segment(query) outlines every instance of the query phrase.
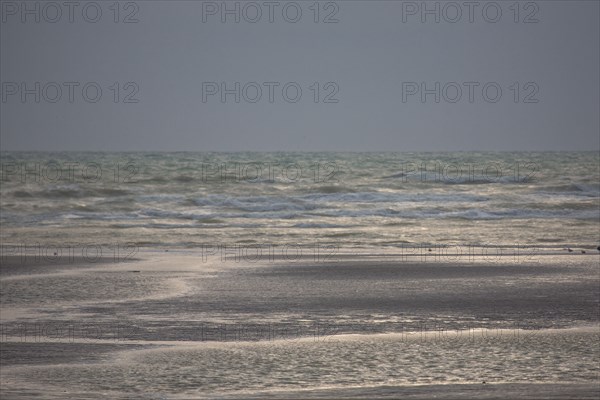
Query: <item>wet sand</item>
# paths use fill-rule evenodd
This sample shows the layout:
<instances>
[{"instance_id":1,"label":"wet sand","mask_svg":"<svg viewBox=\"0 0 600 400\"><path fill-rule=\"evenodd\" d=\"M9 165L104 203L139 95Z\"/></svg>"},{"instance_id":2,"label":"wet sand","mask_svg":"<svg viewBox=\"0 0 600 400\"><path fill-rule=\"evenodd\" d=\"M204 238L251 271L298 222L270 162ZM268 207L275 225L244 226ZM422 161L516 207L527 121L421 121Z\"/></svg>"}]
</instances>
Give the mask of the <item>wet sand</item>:
<instances>
[{"instance_id":1,"label":"wet sand","mask_svg":"<svg viewBox=\"0 0 600 400\"><path fill-rule=\"evenodd\" d=\"M299 399L337 398L357 399L362 398L395 399L463 399L467 398L488 399L566 399L570 398L585 399L597 399L600 395L600 389L597 384L548 384L504 383L502 384L429 385L407 386L386 386L370 388L358 388L306 391L279 393L264 393L256 394L257 398L274 399L278 398Z\"/></svg>"},{"instance_id":2,"label":"wet sand","mask_svg":"<svg viewBox=\"0 0 600 400\"><path fill-rule=\"evenodd\" d=\"M250 263L203 259L192 253L148 255L127 263L37 263L3 262L0 269L2 398L26 398L34 395L47 398L249 398L392 397L421 398L597 398L600 372L598 313L600 280L597 256L564 257L551 256L536 263L494 262L433 263L396 260L392 256L347 258L334 263L316 263L304 260L291 264L278 261ZM460 338L451 339L451 332L461 332Z\"/></svg>"}]
</instances>

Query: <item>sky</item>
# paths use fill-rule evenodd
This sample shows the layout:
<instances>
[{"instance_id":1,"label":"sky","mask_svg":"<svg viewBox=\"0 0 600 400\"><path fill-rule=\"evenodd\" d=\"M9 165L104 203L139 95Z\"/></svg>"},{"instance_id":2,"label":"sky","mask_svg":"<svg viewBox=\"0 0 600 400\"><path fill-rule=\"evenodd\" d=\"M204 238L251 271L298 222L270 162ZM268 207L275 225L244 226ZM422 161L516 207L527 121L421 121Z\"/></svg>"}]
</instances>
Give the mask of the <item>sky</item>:
<instances>
[{"instance_id":1,"label":"sky","mask_svg":"<svg viewBox=\"0 0 600 400\"><path fill-rule=\"evenodd\" d=\"M600 1L496 1L459 2L361 1L136 1L57 2L0 1L0 146L1 150L78 151L516 151L600 150L600 29Z\"/></svg>"}]
</instances>

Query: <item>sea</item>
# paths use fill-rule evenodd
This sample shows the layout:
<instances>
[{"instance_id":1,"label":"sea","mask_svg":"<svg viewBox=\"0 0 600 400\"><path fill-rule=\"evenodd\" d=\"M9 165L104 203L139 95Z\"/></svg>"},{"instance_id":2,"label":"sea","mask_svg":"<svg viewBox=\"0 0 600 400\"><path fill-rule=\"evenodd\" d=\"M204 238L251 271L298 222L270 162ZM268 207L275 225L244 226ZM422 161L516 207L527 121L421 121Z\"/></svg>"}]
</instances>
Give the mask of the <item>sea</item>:
<instances>
[{"instance_id":1,"label":"sea","mask_svg":"<svg viewBox=\"0 0 600 400\"><path fill-rule=\"evenodd\" d=\"M2 152L0 220L3 227L0 239L6 245L126 244L142 248L199 248L210 246L254 245L273 249L325 246L346 251L384 251L414 247L491 248L528 246L542 252L574 247L596 251L599 244L600 192L600 160L598 151L584 152L493 153L477 152L435 153L168 153Z\"/></svg>"}]
</instances>

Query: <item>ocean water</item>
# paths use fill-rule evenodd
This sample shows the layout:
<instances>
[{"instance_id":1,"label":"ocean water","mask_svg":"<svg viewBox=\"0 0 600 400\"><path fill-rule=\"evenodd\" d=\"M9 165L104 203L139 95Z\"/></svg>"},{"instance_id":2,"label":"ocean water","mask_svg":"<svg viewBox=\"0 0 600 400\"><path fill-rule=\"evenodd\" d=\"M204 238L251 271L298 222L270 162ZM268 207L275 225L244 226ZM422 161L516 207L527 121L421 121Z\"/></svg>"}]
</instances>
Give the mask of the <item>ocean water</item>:
<instances>
[{"instance_id":1,"label":"ocean water","mask_svg":"<svg viewBox=\"0 0 600 400\"><path fill-rule=\"evenodd\" d=\"M266 247L289 246L301 247L331 246L348 251L356 250L377 251L424 246L502 247L529 246L548 251L572 247L595 250L598 245L598 226L600 215L600 161L598 152L556 153L124 153L42 153L2 152L0 219L3 229L0 238L4 245L128 244L142 248L201 248L205 246L253 245Z\"/></svg>"}]
</instances>

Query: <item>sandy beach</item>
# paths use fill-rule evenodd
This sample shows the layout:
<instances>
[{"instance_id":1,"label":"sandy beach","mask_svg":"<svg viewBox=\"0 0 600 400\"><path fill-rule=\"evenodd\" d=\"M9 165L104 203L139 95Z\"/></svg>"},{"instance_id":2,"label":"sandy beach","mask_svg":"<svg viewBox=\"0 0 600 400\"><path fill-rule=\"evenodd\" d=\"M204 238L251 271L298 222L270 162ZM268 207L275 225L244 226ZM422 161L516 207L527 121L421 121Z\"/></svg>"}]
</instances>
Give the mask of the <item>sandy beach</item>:
<instances>
[{"instance_id":1,"label":"sandy beach","mask_svg":"<svg viewBox=\"0 0 600 400\"><path fill-rule=\"evenodd\" d=\"M392 255L342 257L335 262L322 263L301 259L293 264L274 259L247 263L215 257L205 259L193 250L167 253L147 252L126 263L102 262L45 263L6 257L2 265L2 326L1 330L2 398L160 398L395 398L501 398L509 395L521 398L594 398L598 396L599 345L597 255L549 256L530 264L512 262L510 258L492 263L479 260L450 263L433 263L399 259Z\"/></svg>"}]
</instances>

